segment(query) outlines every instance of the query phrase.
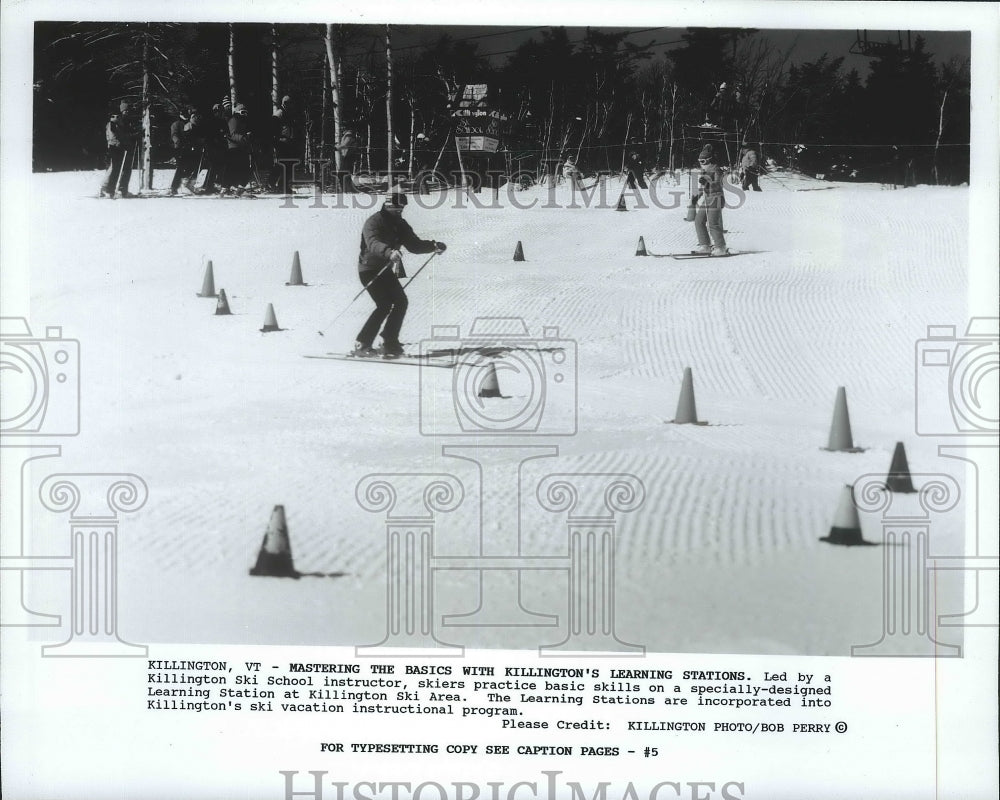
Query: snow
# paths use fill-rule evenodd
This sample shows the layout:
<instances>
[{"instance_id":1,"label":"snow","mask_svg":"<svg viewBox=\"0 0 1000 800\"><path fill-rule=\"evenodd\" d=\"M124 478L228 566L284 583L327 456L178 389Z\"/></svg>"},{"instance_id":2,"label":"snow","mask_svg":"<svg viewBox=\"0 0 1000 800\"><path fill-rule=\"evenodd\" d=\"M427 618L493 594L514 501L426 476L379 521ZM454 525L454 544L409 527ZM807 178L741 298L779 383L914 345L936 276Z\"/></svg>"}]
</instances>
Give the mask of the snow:
<instances>
[{"instance_id":1,"label":"snow","mask_svg":"<svg viewBox=\"0 0 1000 800\"><path fill-rule=\"evenodd\" d=\"M824 544L845 484L888 469L896 441L904 441L912 473L962 472L915 432L915 349L930 325L964 325L968 317L968 188L928 187L886 192L877 185L822 182L788 174L762 177L763 190L724 212L729 247L747 252L728 259L678 261L662 255L690 250L695 241L683 207L613 209L622 183L610 181L607 206L565 208L567 187L518 193L519 209L501 192L500 208L459 207L454 192L434 209L412 202L405 215L419 235L449 244L411 284L403 339L414 346L439 325L458 325L464 336L477 317L521 317L536 341L552 326L576 358L577 434L563 437L433 437L420 434L420 393L437 413L449 413L450 371L307 359L303 355L348 350L371 304L364 295L338 318L360 287L355 269L359 231L372 207L314 207L313 197L237 200L208 198L96 200L96 172L33 175L29 200L33 219L46 221L30 241L31 329L57 324L81 345L82 426L59 460L35 467L36 482L50 471L136 472L150 486L147 506L126 518L120 534L120 631L125 639L145 643L368 644L385 635L385 530L383 518L358 506L355 486L370 473L451 473L463 481L465 501L436 522L435 555L477 553L481 502L485 543L516 538L519 502L521 552L537 556L566 554L566 516L541 509L533 486L549 473L632 473L646 488L642 508L617 516L615 629L619 638L658 651L841 655L881 637L883 547L843 548ZM534 611L560 615L562 628L447 627L440 638L469 646L531 648L565 638L566 575L548 570L522 574L522 603ZM442 445L556 445L559 455L525 462L519 498L509 482L486 480L482 499L474 463L443 454ZM248 576L275 504L284 504L298 580ZM475 573L442 570L436 577L436 613L460 615L475 608ZM825 452L836 390L846 386L856 454ZM66 518L36 509L30 540L35 552L65 550ZM931 554L962 552L964 514L933 516ZM691 366L701 426L672 425L684 368ZM933 598L939 613L962 611L961 573L941 575ZM208 259L234 313L215 317L215 300L197 297ZM497 374L511 409L526 398L524 384L502 368ZM861 513L865 539L881 542L881 518ZM60 591L57 577L37 577L30 586L38 595ZM297 250L307 286L285 286ZM516 475L514 450L501 452L499 474ZM269 302L283 331L260 333ZM411 276L425 259L411 254L405 261ZM918 509L915 496L897 498L898 508ZM640 235L652 256L634 256ZM519 240L527 260L511 260Z\"/></svg>"}]
</instances>

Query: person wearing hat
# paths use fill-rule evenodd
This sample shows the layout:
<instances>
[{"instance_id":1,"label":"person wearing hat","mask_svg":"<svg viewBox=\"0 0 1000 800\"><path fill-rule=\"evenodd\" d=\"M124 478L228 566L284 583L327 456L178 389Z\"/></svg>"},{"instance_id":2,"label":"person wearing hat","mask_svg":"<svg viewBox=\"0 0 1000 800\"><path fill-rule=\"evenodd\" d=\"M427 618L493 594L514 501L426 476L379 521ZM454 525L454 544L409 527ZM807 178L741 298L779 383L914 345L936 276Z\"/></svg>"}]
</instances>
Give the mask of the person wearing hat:
<instances>
[{"instance_id":1,"label":"person wearing hat","mask_svg":"<svg viewBox=\"0 0 1000 800\"><path fill-rule=\"evenodd\" d=\"M228 123L226 164L222 181L222 195L234 190L240 195L250 181L252 150L251 152L252 133L249 128L247 108L241 103L237 103L233 109L233 114Z\"/></svg>"},{"instance_id":2,"label":"person wearing hat","mask_svg":"<svg viewBox=\"0 0 1000 800\"><path fill-rule=\"evenodd\" d=\"M116 187L121 197L126 198L134 196L128 191L132 168L132 162L139 136L139 124L129 101L121 100L118 113L112 113L106 125L106 133L108 166L100 192L100 197L114 198Z\"/></svg>"},{"instance_id":3,"label":"person wearing hat","mask_svg":"<svg viewBox=\"0 0 1000 800\"><path fill-rule=\"evenodd\" d=\"M759 175L761 171L756 150L751 147L747 147L742 150L740 164L742 175L741 187L744 191L752 187L753 191L759 192L762 191L759 184Z\"/></svg>"},{"instance_id":4,"label":"person wearing hat","mask_svg":"<svg viewBox=\"0 0 1000 800\"><path fill-rule=\"evenodd\" d=\"M637 187L644 189L648 188L644 175L644 166L637 151L630 151L626 165L627 174L626 181L628 186L633 189Z\"/></svg>"},{"instance_id":5,"label":"person wearing hat","mask_svg":"<svg viewBox=\"0 0 1000 800\"><path fill-rule=\"evenodd\" d=\"M284 96L280 107L274 111L272 119L272 131L274 163L267 177L267 188L272 191L288 194L292 191L289 180L293 173L294 166L302 164L303 156L300 140L300 117L290 96Z\"/></svg>"},{"instance_id":6,"label":"person wearing hat","mask_svg":"<svg viewBox=\"0 0 1000 800\"><path fill-rule=\"evenodd\" d=\"M722 172L716 161L712 144L706 144L699 154L698 159L701 169L698 179L700 190L698 195L694 221L698 244L695 252L718 256L727 254L728 250L723 231L722 209L724 205Z\"/></svg>"},{"instance_id":7,"label":"person wearing hat","mask_svg":"<svg viewBox=\"0 0 1000 800\"><path fill-rule=\"evenodd\" d=\"M171 126L170 133L176 167L169 191L169 195L176 195L182 181L189 192L194 193L193 179L197 174L203 150L203 143L204 132L199 114L194 108L188 108L179 112L179 117Z\"/></svg>"},{"instance_id":8,"label":"person wearing hat","mask_svg":"<svg viewBox=\"0 0 1000 800\"><path fill-rule=\"evenodd\" d=\"M564 178L573 190L579 189L580 173L576 165L575 160L572 156L566 158L562 168L562 173Z\"/></svg>"},{"instance_id":9,"label":"person wearing hat","mask_svg":"<svg viewBox=\"0 0 1000 800\"><path fill-rule=\"evenodd\" d=\"M358 263L359 279L376 305L358 334L354 346L355 356L370 357L380 353L372 347L375 337L381 328L382 347L381 354L387 356L403 355L403 348L399 340L399 333L407 310L408 300L398 277L405 277L400 250L403 246L413 254L443 253L447 246L441 242L420 239L401 215L407 203L407 195L395 191L387 197L380 210L367 219L362 230Z\"/></svg>"}]
</instances>

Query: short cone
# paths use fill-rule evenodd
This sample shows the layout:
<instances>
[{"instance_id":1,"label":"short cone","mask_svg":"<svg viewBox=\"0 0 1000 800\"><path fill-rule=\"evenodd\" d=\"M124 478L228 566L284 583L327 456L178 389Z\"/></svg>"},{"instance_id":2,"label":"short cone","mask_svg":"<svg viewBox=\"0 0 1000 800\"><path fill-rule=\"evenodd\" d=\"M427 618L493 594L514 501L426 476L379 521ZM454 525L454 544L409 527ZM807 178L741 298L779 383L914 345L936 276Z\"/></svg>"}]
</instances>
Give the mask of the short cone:
<instances>
[{"instance_id":1,"label":"short cone","mask_svg":"<svg viewBox=\"0 0 1000 800\"><path fill-rule=\"evenodd\" d=\"M842 491L840 502L828 535L819 539L831 544L847 546L869 545L873 544L863 539L858 513L854 502L852 485L846 485Z\"/></svg>"},{"instance_id":2,"label":"short cone","mask_svg":"<svg viewBox=\"0 0 1000 800\"><path fill-rule=\"evenodd\" d=\"M202 290L197 295L201 297L210 297L214 298L218 296L215 290L214 281L213 262L209 260L204 274Z\"/></svg>"},{"instance_id":3,"label":"short cone","mask_svg":"<svg viewBox=\"0 0 1000 800\"><path fill-rule=\"evenodd\" d=\"M300 574L294 569L283 505L275 505L255 564L249 571L250 575L259 576L284 577L299 578Z\"/></svg>"},{"instance_id":4,"label":"short cone","mask_svg":"<svg viewBox=\"0 0 1000 800\"><path fill-rule=\"evenodd\" d=\"M268 303L263 327L259 330L263 332L274 332L282 330L278 325L272 303Z\"/></svg>"},{"instance_id":5,"label":"short cone","mask_svg":"<svg viewBox=\"0 0 1000 800\"><path fill-rule=\"evenodd\" d=\"M829 436L827 451L860 452L860 448L855 448L853 443L845 387L839 387L836 396L834 413Z\"/></svg>"},{"instance_id":6,"label":"short cone","mask_svg":"<svg viewBox=\"0 0 1000 800\"><path fill-rule=\"evenodd\" d=\"M618 211L627 211L626 201L625 203L624 193L619 197L616 209Z\"/></svg>"},{"instance_id":7,"label":"short cone","mask_svg":"<svg viewBox=\"0 0 1000 800\"><path fill-rule=\"evenodd\" d=\"M477 395L482 398L493 397L502 397L499 387L495 366L491 361L488 366L485 378Z\"/></svg>"},{"instance_id":8,"label":"short cone","mask_svg":"<svg viewBox=\"0 0 1000 800\"><path fill-rule=\"evenodd\" d=\"M215 311L215 315L230 315L231 311L228 302L224 289L219 290L217 305Z\"/></svg>"},{"instance_id":9,"label":"short cone","mask_svg":"<svg viewBox=\"0 0 1000 800\"><path fill-rule=\"evenodd\" d=\"M693 386L693 379L691 367L687 367L684 371L681 390L676 412L675 417L672 422L676 424L697 424L701 425L706 424L698 421Z\"/></svg>"},{"instance_id":10,"label":"short cone","mask_svg":"<svg viewBox=\"0 0 1000 800\"><path fill-rule=\"evenodd\" d=\"M912 481L904 446L902 442L897 442L892 459L886 485L889 491L897 493L915 493L916 491Z\"/></svg>"},{"instance_id":11,"label":"short cone","mask_svg":"<svg viewBox=\"0 0 1000 800\"><path fill-rule=\"evenodd\" d=\"M512 260L521 262L525 261L525 258L521 241L518 241L515 250Z\"/></svg>"},{"instance_id":12,"label":"short cone","mask_svg":"<svg viewBox=\"0 0 1000 800\"><path fill-rule=\"evenodd\" d=\"M295 251L294 253L290 278L286 285L293 286L299 286L306 285L303 280L300 261L299 252Z\"/></svg>"},{"instance_id":13,"label":"short cone","mask_svg":"<svg viewBox=\"0 0 1000 800\"><path fill-rule=\"evenodd\" d=\"M648 254L645 247L644 240L641 235L639 238L635 256L647 256Z\"/></svg>"}]
</instances>

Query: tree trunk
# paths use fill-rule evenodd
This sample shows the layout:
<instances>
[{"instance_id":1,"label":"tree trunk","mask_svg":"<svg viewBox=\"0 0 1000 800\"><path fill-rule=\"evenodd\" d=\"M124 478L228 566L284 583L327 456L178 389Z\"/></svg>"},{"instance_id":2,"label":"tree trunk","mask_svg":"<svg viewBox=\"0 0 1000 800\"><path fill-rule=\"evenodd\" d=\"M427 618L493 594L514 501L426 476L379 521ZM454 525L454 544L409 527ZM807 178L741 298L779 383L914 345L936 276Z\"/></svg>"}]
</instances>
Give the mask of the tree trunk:
<instances>
[{"instance_id":1,"label":"tree trunk","mask_svg":"<svg viewBox=\"0 0 1000 800\"><path fill-rule=\"evenodd\" d=\"M330 84L329 73L326 67L326 63L327 57L324 55L321 67L323 79L322 81L321 100L320 137L319 148L320 158L325 158L326 148L327 114L327 95Z\"/></svg>"},{"instance_id":2,"label":"tree trunk","mask_svg":"<svg viewBox=\"0 0 1000 800\"><path fill-rule=\"evenodd\" d=\"M416 131L416 102L412 94L409 98L410 114L410 129L409 152L408 175L411 180L414 176Z\"/></svg>"},{"instance_id":3,"label":"tree trunk","mask_svg":"<svg viewBox=\"0 0 1000 800\"><path fill-rule=\"evenodd\" d=\"M938 156L939 148L943 132L945 104L950 89L946 89L943 94L939 111L939 124L933 154L933 172L936 185L940 185L938 169Z\"/></svg>"},{"instance_id":4,"label":"tree trunk","mask_svg":"<svg viewBox=\"0 0 1000 800\"><path fill-rule=\"evenodd\" d=\"M270 35L271 41L271 81L272 85L271 92L272 111L277 112L281 107L281 96L279 77L279 42L278 38L277 25L272 22Z\"/></svg>"},{"instance_id":5,"label":"tree trunk","mask_svg":"<svg viewBox=\"0 0 1000 800\"><path fill-rule=\"evenodd\" d=\"M228 27L229 33L228 56L228 69L230 100L234 110L237 103L237 93L234 63L235 41L234 23L229 23Z\"/></svg>"},{"instance_id":6,"label":"tree trunk","mask_svg":"<svg viewBox=\"0 0 1000 800\"><path fill-rule=\"evenodd\" d=\"M142 121L143 137L141 174L140 189L152 190L153 176L151 153L151 121L150 98L149 27L147 22L147 28L143 43L142 60Z\"/></svg>"},{"instance_id":7,"label":"tree trunk","mask_svg":"<svg viewBox=\"0 0 1000 800\"><path fill-rule=\"evenodd\" d=\"M391 29L387 23L386 28L386 70L387 77L386 100L387 138L387 188L391 191L393 183L393 145L394 141L392 119L392 101L393 97L392 70Z\"/></svg>"},{"instance_id":8,"label":"tree trunk","mask_svg":"<svg viewBox=\"0 0 1000 800\"><path fill-rule=\"evenodd\" d=\"M336 169L340 171L342 163L342 155L339 149L342 122L339 91L340 79L339 61L334 52L333 41L333 25L329 24L326 27L325 44L329 76L330 98L333 108L334 129L333 133L334 149Z\"/></svg>"}]
</instances>

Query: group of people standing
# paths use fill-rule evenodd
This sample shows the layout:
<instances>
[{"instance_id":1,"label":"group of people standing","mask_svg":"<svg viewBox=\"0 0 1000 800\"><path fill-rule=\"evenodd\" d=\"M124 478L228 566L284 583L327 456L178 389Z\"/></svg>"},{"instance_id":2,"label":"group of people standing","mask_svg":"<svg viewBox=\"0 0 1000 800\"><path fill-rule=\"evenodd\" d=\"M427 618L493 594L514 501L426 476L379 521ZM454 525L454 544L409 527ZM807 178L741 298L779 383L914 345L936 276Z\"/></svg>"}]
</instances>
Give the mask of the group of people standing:
<instances>
[{"instance_id":1,"label":"group of people standing","mask_svg":"<svg viewBox=\"0 0 1000 800\"><path fill-rule=\"evenodd\" d=\"M301 115L290 96L285 96L272 114L269 136L261 137L260 145L251 126L248 108L242 103L233 104L228 96L212 107L211 113L205 113L194 107L184 107L170 127L170 139L175 168L168 194L176 195L183 185L189 192L239 195L247 191L269 191L287 193L292 172L290 162L302 163L304 147L304 128ZM100 197L131 197L129 182L141 135L140 121L131 104L123 99L117 112L111 114L105 128L107 147L107 169L100 191ZM258 170L258 159L263 156L272 165L265 177ZM270 146L270 152L260 150Z\"/></svg>"}]
</instances>

